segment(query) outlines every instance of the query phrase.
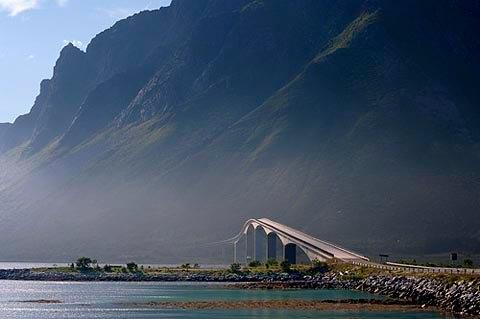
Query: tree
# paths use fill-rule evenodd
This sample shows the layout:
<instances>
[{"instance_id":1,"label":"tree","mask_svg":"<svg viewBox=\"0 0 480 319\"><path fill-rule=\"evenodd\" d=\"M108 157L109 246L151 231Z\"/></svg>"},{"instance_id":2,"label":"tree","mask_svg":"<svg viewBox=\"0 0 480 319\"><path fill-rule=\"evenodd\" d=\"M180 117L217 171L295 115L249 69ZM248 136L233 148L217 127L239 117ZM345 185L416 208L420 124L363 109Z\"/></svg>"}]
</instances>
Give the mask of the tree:
<instances>
[{"instance_id":1,"label":"tree","mask_svg":"<svg viewBox=\"0 0 480 319\"><path fill-rule=\"evenodd\" d=\"M113 270L111 265L106 264L103 268L104 272L111 273L112 271Z\"/></svg>"},{"instance_id":2,"label":"tree","mask_svg":"<svg viewBox=\"0 0 480 319\"><path fill-rule=\"evenodd\" d=\"M269 259L268 261L267 259L266 265L268 265L270 267L277 267L279 265L277 260L275 259Z\"/></svg>"},{"instance_id":3,"label":"tree","mask_svg":"<svg viewBox=\"0 0 480 319\"><path fill-rule=\"evenodd\" d=\"M195 269L200 269L200 264L196 263L195 263L193 267Z\"/></svg>"},{"instance_id":4,"label":"tree","mask_svg":"<svg viewBox=\"0 0 480 319\"><path fill-rule=\"evenodd\" d=\"M232 263L230 266L230 272L235 273L239 273L241 271L241 267L240 263Z\"/></svg>"},{"instance_id":5,"label":"tree","mask_svg":"<svg viewBox=\"0 0 480 319\"><path fill-rule=\"evenodd\" d=\"M138 270L138 265L134 262L130 262L126 264L127 268L129 272L137 272Z\"/></svg>"},{"instance_id":6,"label":"tree","mask_svg":"<svg viewBox=\"0 0 480 319\"><path fill-rule=\"evenodd\" d=\"M187 271L191 268L191 264L189 263L185 263L181 265L181 268L186 271Z\"/></svg>"},{"instance_id":7,"label":"tree","mask_svg":"<svg viewBox=\"0 0 480 319\"><path fill-rule=\"evenodd\" d=\"M73 263L70 264L70 269L73 270L75 269L75 264Z\"/></svg>"},{"instance_id":8,"label":"tree","mask_svg":"<svg viewBox=\"0 0 480 319\"><path fill-rule=\"evenodd\" d=\"M291 271L291 266L290 262L289 262L285 260L280 263L280 267L282 271L282 272L287 273Z\"/></svg>"},{"instance_id":9,"label":"tree","mask_svg":"<svg viewBox=\"0 0 480 319\"><path fill-rule=\"evenodd\" d=\"M328 272L330 267L329 267L327 263L319 261L318 259L314 259L312 262L312 265L309 271L311 274L322 273Z\"/></svg>"},{"instance_id":10,"label":"tree","mask_svg":"<svg viewBox=\"0 0 480 319\"><path fill-rule=\"evenodd\" d=\"M466 258L468 259L464 259L463 263L464 267L469 268L473 268L474 265L473 260Z\"/></svg>"},{"instance_id":11,"label":"tree","mask_svg":"<svg viewBox=\"0 0 480 319\"><path fill-rule=\"evenodd\" d=\"M82 271L91 269L92 259L87 257L81 257L77 259L76 264L77 268Z\"/></svg>"}]
</instances>

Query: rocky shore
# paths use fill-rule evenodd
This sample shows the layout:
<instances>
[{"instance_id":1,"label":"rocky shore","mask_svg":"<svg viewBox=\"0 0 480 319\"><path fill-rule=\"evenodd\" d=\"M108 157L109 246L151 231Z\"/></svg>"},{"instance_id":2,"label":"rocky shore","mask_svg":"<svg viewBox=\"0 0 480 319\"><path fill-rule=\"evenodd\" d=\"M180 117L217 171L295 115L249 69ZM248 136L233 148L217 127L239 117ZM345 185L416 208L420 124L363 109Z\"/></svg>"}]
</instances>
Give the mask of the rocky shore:
<instances>
[{"instance_id":1,"label":"rocky shore","mask_svg":"<svg viewBox=\"0 0 480 319\"><path fill-rule=\"evenodd\" d=\"M309 275L298 273L257 273L235 274L224 272L173 272L148 274L142 273L114 273L92 272L82 273L78 272L66 273L50 271L20 270L0 270L0 280L68 281L145 281L168 282L180 281L189 282L213 282L234 283L236 288L243 289L344 289L364 291L385 296L411 304L426 308L434 307L449 312L462 315L480 316L480 279L462 280L450 280L432 277L424 277L386 274L380 275L370 275L364 278L360 278L336 271L331 271L323 274Z\"/></svg>"},{"instance_id":2,"label":"rocky shore","mask_svg":"<svg viewBox=\"0 0 480 319\"><path fill-rule=\"evenodd\" d=\"M463 315L480 316L480 280L450 282L446 280L441 280L433 278L406 276L375 275L360 279L355 278L349 279L343 274L334 272L312 276L304 276L303 280L296 280L280 282L278 281L263 281L259 283L246 283L235 285L239 288L246 289L343 289L364 291L389 297L389 298L401 300L423 307L434 307L451 313Z\"/></svg>"},{"instance_id":3,"label":"rocky shore","mask_svg":"<svg viewBox=\"0 0 480 319\"><path fill-rule=\"evenodd\" d=\"M48 281L72 281L83 282L87 281L126 282L139 282L143 281L148 282L222 282L242 283L281 281L301 280L304 276L275 273L269 274L238 274L215 272L189 272L183 271L151 274L142 272L132 273L113 273L97 272L93 271L89 272L66 272L44 271L39 271L27 269L15 269L13 270L0 270L0 280Z\"/></svg>"}]
</instances>

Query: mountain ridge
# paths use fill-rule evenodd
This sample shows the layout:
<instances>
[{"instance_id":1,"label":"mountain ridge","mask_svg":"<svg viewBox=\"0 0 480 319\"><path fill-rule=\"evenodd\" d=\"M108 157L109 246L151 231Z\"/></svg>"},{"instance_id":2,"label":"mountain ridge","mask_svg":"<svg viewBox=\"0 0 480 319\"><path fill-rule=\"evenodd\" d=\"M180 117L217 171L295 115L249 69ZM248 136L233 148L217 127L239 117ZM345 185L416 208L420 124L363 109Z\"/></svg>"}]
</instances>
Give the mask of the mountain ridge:
<instances>
[{"instance_id":1,"label":"mountain ridge","mask_svg":"<svg viewBox=\"0 0 480 319\"><path fill-rule=\"evenodd\" d=\"M232 2L177 0L169 7L136 15L121 21L95 38L83 53L69 45L62 52L51 80L46 80L31 112L7 126L0 126L1 175L0 212L2 237L15 239L15 245L0 250L2 258L69 258L80 254L126 259L178 260L187 257L219 258L219 254L191 244L219 240L235 232L244 219L262 216L274 218L325 239L369 254L387 250L397 254L446 252L456 250L477 254L480 241L478 218L480 113L476 107L480 95L475 91L480 43L473 35L480 7L472 2L441 1L433 3L373 1L348 2L303 0L291 2L237 0Z\"/></svg>"}]
</instances>

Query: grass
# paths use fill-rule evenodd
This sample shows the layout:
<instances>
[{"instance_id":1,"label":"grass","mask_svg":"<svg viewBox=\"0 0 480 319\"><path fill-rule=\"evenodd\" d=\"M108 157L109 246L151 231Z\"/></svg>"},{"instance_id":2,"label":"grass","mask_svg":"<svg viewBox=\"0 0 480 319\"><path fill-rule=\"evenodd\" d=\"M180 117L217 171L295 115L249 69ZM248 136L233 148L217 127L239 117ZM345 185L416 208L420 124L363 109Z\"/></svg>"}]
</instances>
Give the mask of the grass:
<instances>
[{"instance_id":1,"label":"grass","mask_svg":"<svg viewBox=\"0 0 480 319\"><path fill-rule=\"evenodd\" d=\"M333 263L335 264L330 264L331 270L342 274L342 279L364 279L370 276L377 276L381 275L390 276L404 276L433 279L449 283L453 283L463 281L477 281L480 279L480 275L476 274L459 274L437 273L424 273L412 272L407 269L403 270L390 270L373 268L342 263Z\"/></svg>"},{"instance_id":2,"label":"grass","mask_svg":"<svg viewBox=\"0 0 480 319\"><path fill-rule=\"evenodd\" d=\"M78 273L79 271L75 269L73 269L69 267L56 267L52 268L35 268L31 270L32 272L41 273Z\"/></svg>"},{"instance_id":3,"label":"grass","mask_svg":"<svg viewBox=\"0 0 480 319\"><path fill-rule=\"evenodd\" d=\"M421 273L411 272L407 270L387 270L354 265L338 262L328 263L328 267L329 271L338 273L343 280L361 280L371 276L406 276L410 277L434 279L449 284L474 281L480 288L480 275L464 274L426 273ZM180 267L145 267L136 273L148 275L182 274L224 275L231 274L230 269L216 269L196 268L184 269ZM241 273L258 274L281 273L281 267L274 265L267 267L263 263L260 267L243 267ZM58 267L54 268L42 268L32 269L33 272L42 273L59 273L70 274L81 273L81 271L67 267ZM312 275L312 265L308 264L299 264L291 266L291 271L300 273L306 275ZM122 266L113 266L112 272L98 271L94 269L88 272L93 273L115 274L124 273Z\"/></svg>"},{"instance_id":4,"label":"grass","mask_svg":"<svg viewBox=\"0 0 480 319\"><path fill-rule=\"evenodd\" d=\"M374 12L364 12L361 14L352 22L337 36L330 42L326 49L317 56L314 61L318 62L327 56L332 54L338 50L348 48L357 35L361 33L364 30L370 25L375 22L378 16L378 12L376 11Z\"/></svg>"}]
</instances>

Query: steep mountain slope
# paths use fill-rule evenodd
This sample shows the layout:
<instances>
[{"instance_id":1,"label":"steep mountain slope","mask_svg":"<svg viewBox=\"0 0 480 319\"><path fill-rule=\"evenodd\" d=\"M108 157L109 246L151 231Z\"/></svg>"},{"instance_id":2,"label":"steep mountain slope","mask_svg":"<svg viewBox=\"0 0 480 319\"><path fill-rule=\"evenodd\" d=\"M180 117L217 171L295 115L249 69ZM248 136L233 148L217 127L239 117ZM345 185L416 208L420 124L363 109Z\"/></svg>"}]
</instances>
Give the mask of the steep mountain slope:
<instances>
[{"instance_id":1,"label":"steep mountain slope","mask_svg":"<svg viewBox=\"0 0 480 319\"><path fill-rule=\"evenodd\" d=\"M62 52L52 79L44 82L32 112L0 130L1 149L0 238L11 243L0 250L0 258L61 259L86 254L112 259L177 260L186 256L218 257L215 251L203 250L193 244L214 241L233 234L245 218L263 216L275 218L319 236L365 252L428 253L458 250L475 253L480 245L480 222L477 216L480 190L479 139L480 116L478 91L480 42L474 33L479 27L480 6L476 2L438 1L349 1L253 1L177 0L168 8L142 13L120 22L94 39L85 53L69 45Z\"/></svg>"},{"instance_id":2,"label":"steep mountain slope","mask_svg":"<svg viewBox=\"0 0 480 319\"><path fill-rule=\"evenodd\" d=\"M2 139L4 134L5 134L6 130L7 132L11 125L11 123L0 123L0 139Z\"/></svg>"}]
</instances>

